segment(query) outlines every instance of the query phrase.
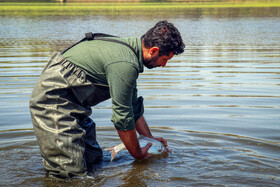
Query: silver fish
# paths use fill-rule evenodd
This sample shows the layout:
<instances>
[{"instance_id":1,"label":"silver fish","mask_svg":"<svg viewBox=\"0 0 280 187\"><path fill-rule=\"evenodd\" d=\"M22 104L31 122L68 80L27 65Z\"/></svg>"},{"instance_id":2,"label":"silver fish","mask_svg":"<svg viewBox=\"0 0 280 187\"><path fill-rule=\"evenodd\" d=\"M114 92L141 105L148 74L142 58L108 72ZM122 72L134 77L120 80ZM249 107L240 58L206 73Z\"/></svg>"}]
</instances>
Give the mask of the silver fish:
<instances>
[{"instance_id":1,"label":"silver fish","mask_svg":"<svg viewBox=\"0 0 280 187\"><path fill-rule=\"evenodd\" d=\"M140 136L138 139L139 143L141 148L145 147L148 143L152 143L152 146L149 148L148 153L152 155L158 155L164 152L165 148L164 144L161 142L154 139L148 138L149 137ZM119 152L126 149L125 145L122 143L120 144L115 146L111 148L107 148L103 150L109 150L111 153L111 162L114 159Z\"/></svg>"}]
</instances>

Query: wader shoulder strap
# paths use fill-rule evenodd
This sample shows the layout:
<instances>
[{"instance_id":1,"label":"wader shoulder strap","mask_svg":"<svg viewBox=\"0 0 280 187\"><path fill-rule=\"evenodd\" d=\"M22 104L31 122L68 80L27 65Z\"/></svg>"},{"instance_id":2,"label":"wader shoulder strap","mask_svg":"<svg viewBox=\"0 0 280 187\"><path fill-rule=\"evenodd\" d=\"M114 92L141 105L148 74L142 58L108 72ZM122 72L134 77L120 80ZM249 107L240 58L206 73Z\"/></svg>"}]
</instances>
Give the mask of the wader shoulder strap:
<instances>
[{"instance_id":1,"label":"wader shoulder strap","mask_svg":"<svg viewBox=\"0 0 280 187\"><path fill-rule=\"evenodd\" d=\"M96 40L100 40L112 42L118 43L124 45L128 47L133 51L136 56L137 56L137 54L133 47L128 44L124 42L119 40L113 39L113 37L118 37L116 36L100 33L94 33L90 32L85 34L85 38L84 38L78 42L69 47L62 52L61 54L65 53L66 51L78 44L84 41Z\"/></svg>"}]
</instances>

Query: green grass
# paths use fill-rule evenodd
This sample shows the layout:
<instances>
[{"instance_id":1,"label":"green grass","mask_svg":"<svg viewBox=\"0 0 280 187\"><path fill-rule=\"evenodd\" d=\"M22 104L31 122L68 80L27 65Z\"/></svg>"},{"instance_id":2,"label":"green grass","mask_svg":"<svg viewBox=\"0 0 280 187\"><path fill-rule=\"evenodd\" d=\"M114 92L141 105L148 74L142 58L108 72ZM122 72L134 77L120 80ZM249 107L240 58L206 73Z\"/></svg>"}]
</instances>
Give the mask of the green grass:
<instances>
[{"instance_id":1,"label":"green grass","mask_svg":"<svg viewBox=\"0 0 280 187\"><path fill-rule=\"evenodd\" d=\"M274 1L269 1L265 2L261 1L248 1L244 2L239 2L235 3L229 2L222 2L188 3L177 3L173 2L167 3L66 3L62 5L58 3L0 3L0 15L113 15L117 14L121 15L140 14L165 14L169 13L174 14L184 14L187 10L200 9L204 10L215 9L238 8L267 8L280 7L280 2Z\"/></svg>"}]
</instances>

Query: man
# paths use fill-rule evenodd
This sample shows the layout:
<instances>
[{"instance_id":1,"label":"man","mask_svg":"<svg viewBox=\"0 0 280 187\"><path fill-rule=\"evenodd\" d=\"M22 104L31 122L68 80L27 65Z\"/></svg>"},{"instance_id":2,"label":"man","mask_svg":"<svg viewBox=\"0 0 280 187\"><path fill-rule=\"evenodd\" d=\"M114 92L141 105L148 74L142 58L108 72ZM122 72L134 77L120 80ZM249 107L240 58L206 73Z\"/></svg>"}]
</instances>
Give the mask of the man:
<instances>
[{"instance_id":1,"label":"man","mask_svg":"<svg viewBox=\"0 0 280 187\"><path fill-rule=\"evenodd\" d=\"M75 176L84 176L87 172L91 172L92 168L96 162L100 161L102 157L102 151L96 140L95 128L95 124L89 117L92 112L91 107L101 102L110 98L112 99L112 108L113 114L111 119L117 130L120 138L125 145L130 154L137 159L147 158L151 156L147 152L151 145L141 148L138 141L136 131L140 135L156 139L162 142L167 146L167 142L162 138L157 138L153 137L143 116L144 110L142 97L137 97L137 90L136 83L139 73L143 72L143 66L149 68L164 67L168 61L175 55L183 53L184 49L184 44L178 30L173 24L166 21L160 21L144 35L140 38L120 38L104 35L94 35L85 39L69 48L61 54L56 52L51 58L42 73L32 93L30 104L30 111L35 132L43 159L44 167L50 176L64 178L69 178Z\"/></svg>"}]
</instances>

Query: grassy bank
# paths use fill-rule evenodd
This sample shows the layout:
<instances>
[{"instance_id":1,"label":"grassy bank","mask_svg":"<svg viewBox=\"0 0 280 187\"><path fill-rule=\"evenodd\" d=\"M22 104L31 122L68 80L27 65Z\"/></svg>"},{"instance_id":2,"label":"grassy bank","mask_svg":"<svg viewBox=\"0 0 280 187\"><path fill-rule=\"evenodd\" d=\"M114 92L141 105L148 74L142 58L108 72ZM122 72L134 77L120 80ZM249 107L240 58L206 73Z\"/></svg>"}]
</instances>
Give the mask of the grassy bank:
<instances>
[{"instance_id":1,"label":"grassy bank","mask_svg":"<svg viewBox=\"0 0 280 187\"><path fill-rule=\"evenodd\" d=\"M259 9L264 8L280 8L280 2L274 1L270 1L266 2L262 1L247 1L243 2L239 1L237 2L205 2L203 3L199 2L177 3L179 2L159 3L67 3L63 4L55 3L0 3L0 15L113 15L117 14L119 15L142 14L175 14L183 14L186 12L191 11L195 9L206 10L209 12L209 10L222 9L245 8L255 8Z\"/></svg>"}]
</instances>

